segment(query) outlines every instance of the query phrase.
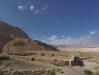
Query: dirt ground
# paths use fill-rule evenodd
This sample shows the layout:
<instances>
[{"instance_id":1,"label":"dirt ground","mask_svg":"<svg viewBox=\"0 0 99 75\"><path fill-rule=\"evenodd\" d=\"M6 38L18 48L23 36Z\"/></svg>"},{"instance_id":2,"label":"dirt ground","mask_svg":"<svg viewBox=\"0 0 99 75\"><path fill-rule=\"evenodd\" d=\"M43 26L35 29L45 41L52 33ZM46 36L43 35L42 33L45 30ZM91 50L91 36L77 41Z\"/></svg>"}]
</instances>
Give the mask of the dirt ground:
<instances>
[{"instance_id":1,"label":"dirt ground","mask_svg":"<svg viewBox=\"0 0 99 75\"><path fill-rule=\"evenodd\" d=\"M93 72L98 72L99 70L99 53L97 52L79 52L81 53L77 52L79 53L73 52L69 53L71 52L57 52L53 51L55 52L51 51L46 52L48 51L43 52L45 51L39 51L38 53L37 51L35 55L27 56L12 55L11 56L12 60L13 59L24 61L28 61L30 63L35 63L37 65L41 65L41 67L44 67L45 66L51 69L55 69L56 75L75 75L73 74L78 75L84 75L84 70L89 70ZM80 58L84 58L83 63L84 61L84 66L80 67L82 66L76 66L62 65L64 66L55 65L51 63L53 61L51 60L56 60L56 58L58 63L58 60L63 60L61 61L62 63L64 59L64 61L68 59L67 58L71 55L76 55L74 54L78 54ZM35 58L32 60L30 59Z\"/></svg>"}]
</instances>

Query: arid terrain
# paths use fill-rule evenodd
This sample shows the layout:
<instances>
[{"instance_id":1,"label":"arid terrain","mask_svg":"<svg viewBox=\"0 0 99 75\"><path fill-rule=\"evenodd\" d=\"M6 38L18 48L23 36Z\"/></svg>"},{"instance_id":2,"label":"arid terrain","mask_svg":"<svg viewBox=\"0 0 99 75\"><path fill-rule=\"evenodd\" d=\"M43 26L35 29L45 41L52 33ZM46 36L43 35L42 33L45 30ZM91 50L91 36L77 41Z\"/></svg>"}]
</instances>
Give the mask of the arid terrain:
<instances>
[{"instance_id":1,"label":"arid terrain","mask_svg":"<svg viewBox=\"0 0 99 75\"><path fill-rule=\"evenodd\" d=\"M37 40L33 40L30 38L28 36L25 32L18 28L12 26L8 24L1 22L0 25L0 30L3 32L0 32L0 40L2 44L0 48L0 75L99 75L99 48L79 48L57 48L50 45L48 45Z\"/></svg>"},{"instance_id":2,"label":"arid terrain","mask_svg":"<svg viewBox=\"0 0 99 75\"><path fill-rule=\"evenodd\" d=\"M80 75L84 75L84 71L87 70L89 70L93 72L94 74L99 72L99 66L98 68L99 64L99 53L84 52L76 53L78 52L74 53L76 52L69 53L71 52L63 52L47 51L40 51L36 52L33 52L33 55L26 56L16 55L11 55L10 58L12 59L29 62L34 63L36 62L36 64L40 64L44 67L49 66L50 69L54 69L56 74L57 75L74 75L72 74ZM75 65L70 65L69 62L74 61L73 56L74 55L75 55L82 59L82 60L84 64L85 65L79 65L81 64Z\"/></svg>"}]
</instances>

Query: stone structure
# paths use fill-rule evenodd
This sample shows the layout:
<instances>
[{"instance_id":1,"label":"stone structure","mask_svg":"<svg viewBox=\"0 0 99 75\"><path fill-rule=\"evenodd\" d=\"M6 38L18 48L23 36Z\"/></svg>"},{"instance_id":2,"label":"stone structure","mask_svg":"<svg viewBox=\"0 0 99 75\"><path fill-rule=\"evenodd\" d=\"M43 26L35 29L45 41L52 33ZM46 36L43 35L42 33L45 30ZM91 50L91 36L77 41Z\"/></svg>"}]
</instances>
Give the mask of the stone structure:
<instances>
[{"instance_id":1,"label":"stone structure","mask_svg":"<svg viewBox=\"0 0 99 75\"><path fill-rule=\"evenodd\" d=\"M68 62L69 60L69 66L84 66L84 64L82 60L78 57L73 55L71 58L69 58Z\"/></svg>"}]
</instances>

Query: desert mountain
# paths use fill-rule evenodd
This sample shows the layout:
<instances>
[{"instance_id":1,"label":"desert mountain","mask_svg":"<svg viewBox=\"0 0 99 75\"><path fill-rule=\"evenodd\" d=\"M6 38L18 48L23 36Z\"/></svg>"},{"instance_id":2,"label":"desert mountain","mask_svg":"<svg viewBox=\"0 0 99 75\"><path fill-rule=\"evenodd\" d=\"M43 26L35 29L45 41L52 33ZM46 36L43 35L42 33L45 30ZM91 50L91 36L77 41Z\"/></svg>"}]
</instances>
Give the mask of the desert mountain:
<instances>
[{"instance_id":1,"label":"desert mountain","mask_svg":"<svg viewBox=\"0 0 99 75\"><path fill-rule=\"evenodd\" d=\"M54 51L55 50L56 52L57 49L51 46L36 40L31 40L28 36L24 31L17 27L15 27L6 23L2 22L0 22L0 52L2 52L2 50L7 52L8 51L14 53L29 51L40 51L38 50L43 51L47 51L45 50L49 51L53 50Z\"/></svg>"},{"instance_id":2,"label":"desert mountain","mask_svg":"<svg viewBox=\"0 0 99 75\"><path fill-rule=\"evenodd\" d=\"M16 38L10 41L3 47L3 51L10 54L21 54L22 55L26 53L30 53L34 51L57 51L57 49L51 46L36 40L32 40L23 38Z\"/></svg>"},{"instance_id":3,"label":"desert mountain","mask_svg":"<svg viewBox=\"0 0 99 75\"><path fill-rule=\"evenodd\" d=\"M3 52L1 50L4 45L10 40L11 40L16 37L25 38L29 39L27 38L29 38L24 31L23 32L20 28L12 26L6 23L2 22L0 22L0 52Z\"/></svg>"}]
</instances>

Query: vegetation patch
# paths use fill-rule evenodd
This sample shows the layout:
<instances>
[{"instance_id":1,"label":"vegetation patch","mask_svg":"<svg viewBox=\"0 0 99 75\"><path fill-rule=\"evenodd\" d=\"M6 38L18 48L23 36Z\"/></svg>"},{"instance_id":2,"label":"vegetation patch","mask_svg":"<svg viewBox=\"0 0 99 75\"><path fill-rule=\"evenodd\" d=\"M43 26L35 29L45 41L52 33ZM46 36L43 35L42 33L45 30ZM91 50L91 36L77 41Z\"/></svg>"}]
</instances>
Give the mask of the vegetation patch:
<instances>
[{"instance_id":1,"label":"vegetation patch","mask_svg":"<svg viewBox=\"0 0 99 75\"><path fill-rule=\"evenodd\" d=\"M93 75L93 72L89 70L84 70L85 75Z\"/></svg>"},{"instance_id":2,"label":"vegetation patch","mask_svg":"<svg viewBox=\"0 0 99 75\"><path fill-rule=\"evenodd\" d=\"M45 54L43 53L40 54L43 56L45 56Z\"/></svg>"},{"instance_id":3,"label":"vegetation patch","mask_svg":"<svg viewBox=\"0 0 99 75\"><path fill-rule=\"evenodd\" d=\"M49 71L48 70L47 75L56 75L55 71L53 70L54 71Z\"/></svg>"},{"instance_id":4,"label":"vegetation patch","mask_svg":"<svg viewBox=\"0 0 99 75\"><path fill-rule=\"evenodd\" d=\"M58 66L62 66L66 65L65 61L60 61L56 59L54 59L54 61L52 63L53 65Z\"/></svg>"},{"instance_id":5,"label":"vegetation patch","mask_svg":"<svg viewBox=\"0 0 99 75\"><path fill-rule=\"evenodd\" d=\"M32 58L32 61L35 61L35 58Z\"/></svg>"}]
</instances>

